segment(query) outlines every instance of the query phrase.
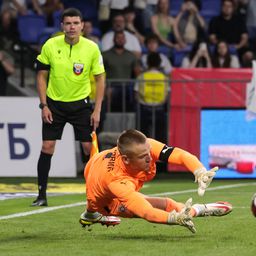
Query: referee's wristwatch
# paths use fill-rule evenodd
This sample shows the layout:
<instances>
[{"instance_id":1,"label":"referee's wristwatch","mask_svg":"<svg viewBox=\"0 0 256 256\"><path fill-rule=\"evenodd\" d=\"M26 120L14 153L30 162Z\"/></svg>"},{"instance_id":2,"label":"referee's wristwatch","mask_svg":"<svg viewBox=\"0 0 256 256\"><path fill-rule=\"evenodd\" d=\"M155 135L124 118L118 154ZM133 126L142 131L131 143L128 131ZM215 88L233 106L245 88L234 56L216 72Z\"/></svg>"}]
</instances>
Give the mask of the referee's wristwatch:
<instances>
[{"instance_id":1,"label":"referee's wristwatch","mask_svg":"<svg viewBox=\"0 0 256 256\"><path fill-rule=\"evenodd\" d=\"M44 109L42 108L47 107L49 106L45 103L40 103L39 106L40 109Z\"/></svg>"}]
</instances>

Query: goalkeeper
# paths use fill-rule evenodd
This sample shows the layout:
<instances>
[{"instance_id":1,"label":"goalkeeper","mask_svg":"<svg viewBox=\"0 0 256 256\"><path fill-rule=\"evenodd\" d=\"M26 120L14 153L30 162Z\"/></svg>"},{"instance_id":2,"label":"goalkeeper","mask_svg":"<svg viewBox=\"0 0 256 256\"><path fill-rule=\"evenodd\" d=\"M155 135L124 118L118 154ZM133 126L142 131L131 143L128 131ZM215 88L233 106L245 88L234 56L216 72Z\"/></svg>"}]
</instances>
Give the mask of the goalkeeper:
<instances>
[{"instance_id":1,"label":"goalkeeper","mask_svg":"<svg viewBox=\"0 0 256 256\"><path fill-rule=\"evenodd\" d=\"M116 225L120 223L120 219L115 216L126 217L140 217L150 222L184 226L194 233L196 231L191 217L210 216L222 216L232 212L232 206L228 203L223 202L204 204L196 204L192 205L192 199L188 199L185 204L173 200L169 198L151 197L143 195L139 191L142 187L144 183L153 179L156 173L156 161L162 161L186 166L195 176L195 180L199 184L198 191L199 195L203 195L215 175L217 168L207 171L197 157L177 147L170 147L153 139L148 138L142 133L136 130L131 129L123 132L119 137L117 143L117 147L107 150L93 156L87 164L85 168L84 174L86 182L87 208L80 216L80 223L85 226L97 223L109 225Z\"/></svg>"}]
</instances>

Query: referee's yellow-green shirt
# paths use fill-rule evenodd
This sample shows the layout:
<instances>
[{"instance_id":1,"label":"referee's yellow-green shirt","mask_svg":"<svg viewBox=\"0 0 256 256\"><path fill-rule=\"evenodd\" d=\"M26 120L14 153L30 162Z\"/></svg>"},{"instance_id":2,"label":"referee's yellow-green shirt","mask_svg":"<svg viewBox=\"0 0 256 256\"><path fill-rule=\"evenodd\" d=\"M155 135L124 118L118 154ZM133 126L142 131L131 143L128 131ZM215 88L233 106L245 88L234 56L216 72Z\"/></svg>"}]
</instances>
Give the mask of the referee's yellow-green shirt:
<instances>
[{"instance_id":1,"label":"referee's yellow-green shirt","mask_svg":"<svg viewBox=\"0 0 256 256\"><path fill-rule=\"evenodd\" d=\"M78 43L72 46L64 41L64 34L50 39L43 45L41 53L37 56L37 60L46 65L50 65L49 80L47 90L47 96L56 101L70 102L80 100L86 98L91 93L90 74L97 75L105 72L102 57L98 46L92 41L80 36Z\"/></svg>"}]
</instances>

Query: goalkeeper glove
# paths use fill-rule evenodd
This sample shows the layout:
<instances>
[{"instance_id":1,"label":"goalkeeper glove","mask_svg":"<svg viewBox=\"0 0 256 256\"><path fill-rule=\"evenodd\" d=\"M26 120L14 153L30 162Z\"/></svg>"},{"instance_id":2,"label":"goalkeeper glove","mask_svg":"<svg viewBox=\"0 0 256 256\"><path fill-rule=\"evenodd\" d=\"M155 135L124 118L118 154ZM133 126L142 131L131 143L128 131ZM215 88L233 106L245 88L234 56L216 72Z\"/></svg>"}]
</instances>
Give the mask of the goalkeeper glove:
<instances>
[{"instance_id":1,"label":"goalkeeper glove","mask_svg":"<svg viewBox=\"0 0 256 256\"><path fill-rule=\"evenodd\" d=\"M213 177L215 176L216 172L218 169L218 167L215 167L208 171L203 167L198 169L194 172L195 178L195 182L198 182L198 194L199 196L203 196L207 187L209 186L212 181Z\"/></svg>"},{"instance_id":2,"label":"goalkeeper glove","mask_svg":"<svg viewBox=\"0 0 256 256\"><path fill-rule=\"evenodd\" d=\"M168 220L168 224L173 225L178 225L183 226L187 228L193 233L197 232L192 221L192 215L191 217L190 212L192 205L192 198L191 198L187 200L183 209L179 212L176 212L174 209L173 211L169 213Z\"/></svg>"}]
</instances>

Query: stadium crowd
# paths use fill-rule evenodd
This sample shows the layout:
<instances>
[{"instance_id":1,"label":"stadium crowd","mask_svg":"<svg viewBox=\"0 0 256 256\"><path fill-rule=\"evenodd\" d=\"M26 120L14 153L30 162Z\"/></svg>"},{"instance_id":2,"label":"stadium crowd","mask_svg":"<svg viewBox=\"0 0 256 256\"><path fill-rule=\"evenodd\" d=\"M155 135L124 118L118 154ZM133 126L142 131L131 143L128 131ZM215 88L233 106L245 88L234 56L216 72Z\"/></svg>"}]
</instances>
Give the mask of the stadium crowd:
<instances>
[{"instance_id":1,"label":"stadium crowd","mask_svg":"<svg viewBox=\"0 0 256 256\"><path fill-rule=\"evenodd\" d=\"M74 1L60 0L14 0L10 1L2 0L1 5L0 28L0 78L3 82L0 94L6 96L7 80L8 76L14 73L16 65L33 67L33 63L42 46L49 37L56 36L62 33L60 26L61 13L65 8L74 7L80 10L84 19L83 36L95 42L99 47L102 53L106 74L107 81L113 79L128 81L132 79L137 79L137 83L126 82L125 105L118 99L123 99L123 93L119 85L125 82L112 82L111 86L107 87L106 94L107 102L106 111L137 111L135 102L139 102L140 112L161 111L167 107L163 99L167 99L166 94L166 82L169 78L173 68L177 67L186 68L195 68L199 67L212 68L231 68L250 67L256 53L256 0L157 0L89 0L85 1L79 0ZM20 25L23 17L45 17L45 27L39 27L35 19L24 26ZM32 53L32 57L27 61L22 62L18 49L24 49L24 45ZM34 26L39 34L36 39L31 40L29 29ZM145 125L144 133L149 137L152 129ZM153 83L154 90L147 81L162 80L162 83ZM148 62L154 63L154 67L148 66ZM156 92L157 97L151 97ZM91 81L92 86L95 81Z\"/></svg>"},{"instance_id":2,"label":"stadium crowd","mask_svg":"<svg viewBox=\"0 0 256 256\"><path fill-rule=\"evenodd\" d=\"M158 70L168 77L173 67L192 68L200 67L215 68L229 68L250 67L256 52L255 42L256 36L256 0L203 0L112 0L86 1L78 0L74 1L60 0L13 0L9 1L1 0L0 30L0 51L5 56L11 56L2 58L11 65L20 61L20 57L15 50L14 46L25 45L34 52L33 58L40 52L41 46L48 38L62 33L59 25L61 13L65 8L72 7L78 8L84 16L84 23L83 36L97 43L103 55L106 68L106 79L135 79L144 72L148 71L147 58L152 52L158 53L161 60ZM31 21L29 26L23 27L19 25L20 19L25 16L44 16L46 20L45 27L41 29L36 42L24 41L22 34L29 35L29 28L37 25ZM13 72L14 66L6 70L6 66L1 60L1 79L5 79ZM123 39L116 39L116 35L123 31ZM112 91L108 93L114 98L116 92ZM1 90L1 95L6 95L6 89ZM118 55L118 60L112 57ZM132 87L127 90L133 91ZM30 59L31 64L34 59Z\"/></svg>"}]
</instances>

